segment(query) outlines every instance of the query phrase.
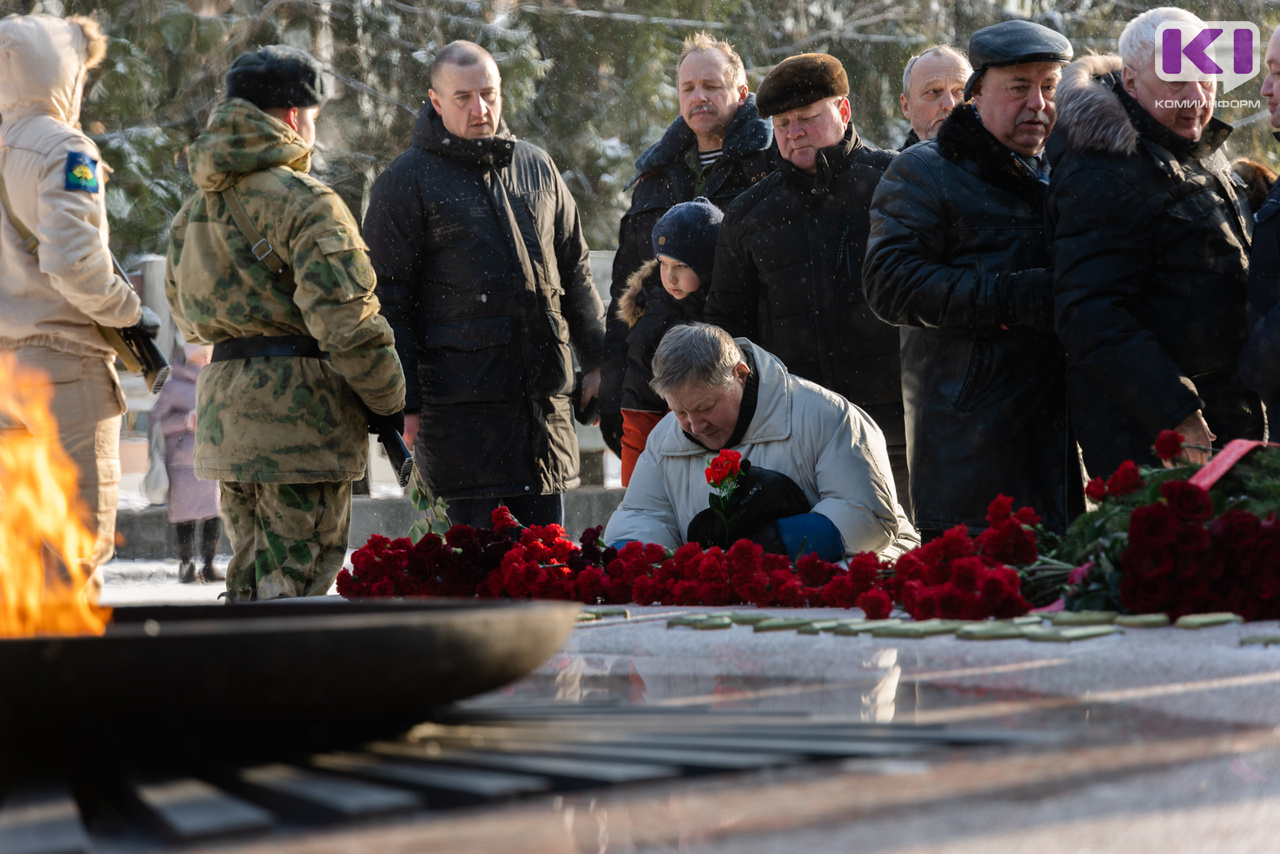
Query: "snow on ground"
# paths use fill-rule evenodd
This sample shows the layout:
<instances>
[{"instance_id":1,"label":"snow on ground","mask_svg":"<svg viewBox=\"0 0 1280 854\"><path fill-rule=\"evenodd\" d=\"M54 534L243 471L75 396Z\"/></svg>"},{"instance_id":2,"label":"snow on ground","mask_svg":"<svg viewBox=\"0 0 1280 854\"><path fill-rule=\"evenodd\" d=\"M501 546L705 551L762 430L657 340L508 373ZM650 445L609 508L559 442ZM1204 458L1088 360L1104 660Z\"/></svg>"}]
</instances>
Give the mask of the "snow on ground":
<instances>
[{"instance_id":1,"label":"snow on ground","mask_svg":"<svg viewBox=\"0 0 1280 854\"><path fill-rule=\"evenodd\" d=\"M104 584L100 603L109 606L132 605L136 604L193 603L215 602L225 589L225 581L207 583L199 581L185 584L178 582L178 559L172 558L151 560L114 560L103 566ZM230 556L221 555L215 558L215 567L224 575ZM344 565L349 567L351 554L349 550ZM337 595L332 588L329 595Z\"/></svg>"}]
</instances>

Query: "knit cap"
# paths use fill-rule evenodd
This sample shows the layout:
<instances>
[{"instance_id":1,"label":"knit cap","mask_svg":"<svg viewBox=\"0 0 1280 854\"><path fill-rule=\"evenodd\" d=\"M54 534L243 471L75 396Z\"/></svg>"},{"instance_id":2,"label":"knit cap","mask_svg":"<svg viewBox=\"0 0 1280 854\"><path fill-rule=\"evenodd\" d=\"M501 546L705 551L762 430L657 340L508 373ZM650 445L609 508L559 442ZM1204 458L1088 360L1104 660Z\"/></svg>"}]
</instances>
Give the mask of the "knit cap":
<instances>
[{"instance_id":1,"label":"knit cap","mask_svg":"<svg viewBox=\"0 0 1280 854\"><path fill-rule=\"evenodd\" d=\"M702 288L709 287L713 268L715 249L723 213L706 198L701 196L692 201L673 206L659 220L652 230L652 245L655 255L665 255L689 266L698 277Z\"/></svg>"}]
</instances>

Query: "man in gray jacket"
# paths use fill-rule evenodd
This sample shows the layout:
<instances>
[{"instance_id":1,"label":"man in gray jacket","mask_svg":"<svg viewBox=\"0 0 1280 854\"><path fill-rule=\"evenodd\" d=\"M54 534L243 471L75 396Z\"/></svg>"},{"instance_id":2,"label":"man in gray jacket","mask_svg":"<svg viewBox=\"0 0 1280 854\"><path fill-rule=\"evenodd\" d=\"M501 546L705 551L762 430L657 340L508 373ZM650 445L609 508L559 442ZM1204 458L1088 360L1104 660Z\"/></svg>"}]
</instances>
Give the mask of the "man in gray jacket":
<instances>
[{"instance_id":1,"label":"man in gray jacket","mask_svg":"<svg viewBox=\"0 0 1280 854\"><path fill-rule=\"evenodd\" d=\"M653 358L654 386L672 409L651 433L623 500L605 528L606 542L640 541L675 548L691 540L711 545L704 536L714 525L709 507L711 488L705 475L708 457L726 448L741 453L743 481L734 489L740 518L722 546L744 537L763 545L767 551L797 557L803 550L832 562L868 550L893 558L919 544L918 536L897 499L884 435L866 413L840 396L789 373L780 360L745 339L734 340L724 330L703 323L674 327L663 339Z\"/></svg>"}]
</instances>

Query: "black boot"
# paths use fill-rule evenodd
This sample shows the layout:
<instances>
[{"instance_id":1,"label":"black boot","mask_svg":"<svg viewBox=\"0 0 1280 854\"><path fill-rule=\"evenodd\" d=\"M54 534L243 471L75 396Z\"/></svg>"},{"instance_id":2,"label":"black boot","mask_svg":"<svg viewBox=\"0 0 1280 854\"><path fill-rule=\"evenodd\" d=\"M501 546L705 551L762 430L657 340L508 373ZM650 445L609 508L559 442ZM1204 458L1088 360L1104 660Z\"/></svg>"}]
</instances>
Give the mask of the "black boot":
<instances>
[{"instance_id":1,"label":"black boot","mask_svg":"<svg viewBox=\"0 0 1280 854\"><path fill-rule=\"evenodd\" d=\"M179 582L184 583L192 583L195 579L196 566L193 559L195 528L195 522L188 521L175 523L175 529L180 562L179 573Z\"/></svg>"},{"instance_id":2,"label":"black boot","mask_svg":"<svg viewBox=\"0 0 1280 854\"><path fill-rule=\"evenodd\" d=\"M221 520L217 516L203 520L201 534L201 554L203 559L202 580L209 582L224 581L226 577L213 566L214 557L221 534Z\"/></svg>"}]
</instances>

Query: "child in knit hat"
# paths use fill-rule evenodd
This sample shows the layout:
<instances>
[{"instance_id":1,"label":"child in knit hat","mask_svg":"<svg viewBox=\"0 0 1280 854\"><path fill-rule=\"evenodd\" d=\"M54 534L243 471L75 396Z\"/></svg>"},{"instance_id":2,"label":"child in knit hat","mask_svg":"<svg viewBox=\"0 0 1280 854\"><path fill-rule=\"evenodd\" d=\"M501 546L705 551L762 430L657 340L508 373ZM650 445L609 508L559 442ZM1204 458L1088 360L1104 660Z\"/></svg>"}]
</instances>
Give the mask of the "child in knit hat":
<instances>
[{"instance_id":1,"label":"child in knit hat","mask_svg":"<svg viewBox=\"0 0 1280 854\"><path fill-rule=\"evenodd\" d=\"M631 327L627 340L628 354L623 386L622 483L626 485L645 446L648 435L668 410L664 400L650 388L652 356L666 331L673 326L702 320L707 289L710 285L717 238L723 213L704 196L691 201L674 206L654 225L651 243L656 256L631 275L619 301L617 316ZM656 269L659 277L651 276Z\"/></svg>"}]
</instances>

